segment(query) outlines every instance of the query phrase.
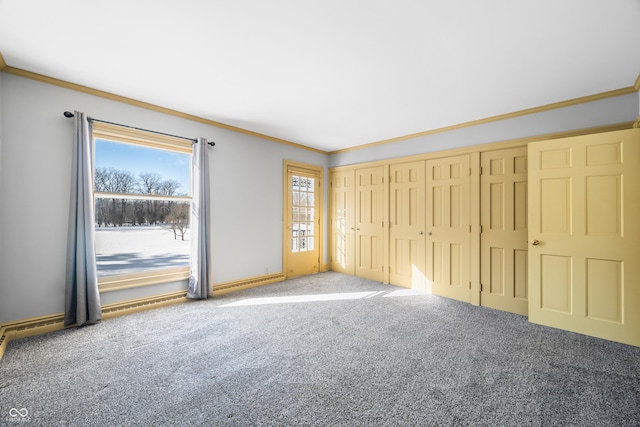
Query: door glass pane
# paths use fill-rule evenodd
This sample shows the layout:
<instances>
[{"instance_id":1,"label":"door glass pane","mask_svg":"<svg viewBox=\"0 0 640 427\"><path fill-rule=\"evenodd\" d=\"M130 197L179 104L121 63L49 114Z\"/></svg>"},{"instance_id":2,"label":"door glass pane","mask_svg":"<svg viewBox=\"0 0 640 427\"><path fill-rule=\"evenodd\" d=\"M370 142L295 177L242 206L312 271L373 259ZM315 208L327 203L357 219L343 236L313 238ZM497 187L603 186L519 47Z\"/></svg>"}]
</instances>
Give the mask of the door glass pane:
<instances>
[{"instance_id":1,"label":"door glass pane","mask_svg":"<svg viewBox=\"0 0 640 427\"><path fill-rule=\"evenodd\" d=\"M315 196L314 192L315 188L315 179L303 176L296 175L292 175L291 182L291 232L292 244L291 248L292 252L305 252L315 249Z\"/></svg>"}]
</instances>

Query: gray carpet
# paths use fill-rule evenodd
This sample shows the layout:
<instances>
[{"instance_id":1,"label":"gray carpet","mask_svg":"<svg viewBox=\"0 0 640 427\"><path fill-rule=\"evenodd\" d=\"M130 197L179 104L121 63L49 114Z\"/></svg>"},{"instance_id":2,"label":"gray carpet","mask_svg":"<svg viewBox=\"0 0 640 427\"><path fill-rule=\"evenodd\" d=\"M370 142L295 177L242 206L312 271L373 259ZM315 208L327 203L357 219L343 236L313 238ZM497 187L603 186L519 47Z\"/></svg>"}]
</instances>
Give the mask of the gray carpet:
<instances>
[{"instance_id":1,"label":"gray carpet","mask_svg":"<svg viewBox=\"0 0 640 427\"><path fill-rule=\"evenodd\" d=\"M430 295L408 295L400 288L329 272L244 291L205 301L191 302L100 322L93 326L61 331L11 342L0 365L0 425L17 425L18 420L32 425L61 426L424 426L471 425L504 426L640 426L640 348L633 347L530 324L522 317ZM29 410L26 418L16 413L11 408Z\"/></svg>"}]
</instances>

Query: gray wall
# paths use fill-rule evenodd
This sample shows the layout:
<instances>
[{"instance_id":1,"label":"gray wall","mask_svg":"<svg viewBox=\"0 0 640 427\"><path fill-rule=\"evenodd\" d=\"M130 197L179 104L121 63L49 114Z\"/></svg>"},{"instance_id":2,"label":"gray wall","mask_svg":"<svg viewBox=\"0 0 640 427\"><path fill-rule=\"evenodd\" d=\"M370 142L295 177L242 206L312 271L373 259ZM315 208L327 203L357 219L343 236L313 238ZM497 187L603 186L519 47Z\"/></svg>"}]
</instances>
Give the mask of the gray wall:
<instances>
[{"instance_id":1,"label":"gray wall","mask_svg":"<svg viewBox=\"0 0 640 427\"><path fill-rule=\"evenodd\" d=\"M331 155L330 160L330 167L340 166L407 156L449 149L553 133L619 123L635 121L640 111L638 92L630 94L519 117L415 138Z\"/></svg>"},{"instance_id":2,"label":"gray wall","mask_svg":"<svg viewBox=\"0 0 640 427\"><path fill-rule=\"evenodd\" d=\"M287 159L327 167L329 159L326 155L175 117L0 72L0 128L2 132L0 166L0 316L0 323L62 312L64 307L64 288L73 120L64 118L62 114L65 110L78 110L100 119L190 137L203 136L218 143L211 151L212 250L214 284L282 271L282 203L283 161ZM100 296L103 304L186 289L186 281L105 293ZM325 242L328 227L324 224ZM324 263L327 259L325 244Z\"/></svg>"},{"instance_id":3,"label":"gray wall","mask_svg":"<svg viewBox=\"0 0 640 427\"><path fill-rule=\"evenodd\" d=\"M467 146L636 120L640 113L640 98L637 93L511 119L328 156L238 133L7 74L0 73L0 323L63 311L67 228L73 121L62 116L64 110L78 110L100 119L191 137L204 136L218 143L211 151L211 187L214 284L282 271L282 183L284 159L328 167L360 163ZM153 295L187 288L185 282L177 282L101 294L103 304ZM325 169L325 229L323 263L327 262L327 174Z\"/></svg>"}]
</instances>

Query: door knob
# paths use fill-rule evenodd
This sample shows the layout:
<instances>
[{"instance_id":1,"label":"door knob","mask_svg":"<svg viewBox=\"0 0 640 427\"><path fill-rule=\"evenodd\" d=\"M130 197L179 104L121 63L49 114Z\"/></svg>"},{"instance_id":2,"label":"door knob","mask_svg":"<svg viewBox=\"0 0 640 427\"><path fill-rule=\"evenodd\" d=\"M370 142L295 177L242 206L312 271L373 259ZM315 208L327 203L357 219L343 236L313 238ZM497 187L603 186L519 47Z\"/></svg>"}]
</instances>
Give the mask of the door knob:
<instances>
[{"instance_id":1,"label":"door knob","mask_svg":"<svg viewBox=\"0 0 640 427\"><path fill-rule=\"evenodd\" d=\"M541 242L538 240L533 240L532 239L531 244L535 246L540 245Z\"/></svg>"},{"instance_id":2,"label":"door knob","mask_svg":"<svg viewBox=\"0 0 640 427\"><path fill-rule=\"evenodd\" d=\"M418 233L421 235L423 235L425 233L421 231L421 232Z\"/></svg>"}]
</instances>

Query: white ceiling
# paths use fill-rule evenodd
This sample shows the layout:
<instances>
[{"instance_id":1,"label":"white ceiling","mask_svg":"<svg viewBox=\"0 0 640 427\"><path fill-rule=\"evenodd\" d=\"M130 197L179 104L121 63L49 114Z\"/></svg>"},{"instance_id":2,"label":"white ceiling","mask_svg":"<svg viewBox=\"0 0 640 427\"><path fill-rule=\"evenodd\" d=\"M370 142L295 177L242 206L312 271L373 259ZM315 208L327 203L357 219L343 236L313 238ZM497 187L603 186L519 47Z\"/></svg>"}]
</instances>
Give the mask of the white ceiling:
<instances>
[{"instance_id":1,"label":"white ceiling","mask_svg":"<svg viewBox=\"0 0 640 427\"><path fill-rule=\"evenodd\" d=\"M323 150L332 151L631 86L640 72L640 0L230 0L109 0L0 0L0 52L9 66L53 77Z\"/></svg>"}]
</instances>

